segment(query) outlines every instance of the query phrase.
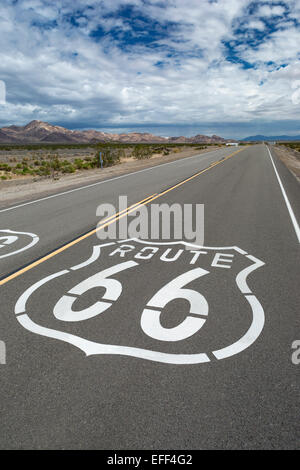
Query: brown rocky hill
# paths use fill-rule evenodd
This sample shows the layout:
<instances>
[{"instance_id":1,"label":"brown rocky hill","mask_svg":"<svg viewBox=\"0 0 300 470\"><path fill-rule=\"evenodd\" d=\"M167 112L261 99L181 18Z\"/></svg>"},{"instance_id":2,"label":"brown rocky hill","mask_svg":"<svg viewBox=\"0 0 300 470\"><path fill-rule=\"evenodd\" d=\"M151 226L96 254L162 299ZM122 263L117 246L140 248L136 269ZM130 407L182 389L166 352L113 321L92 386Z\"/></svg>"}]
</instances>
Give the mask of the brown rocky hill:
<instances>
[{"instance_id":1,"label":"brown rocky hill","mask_svg":"<svg viewBox=\"0 0 300 470\"><path fill-rule=\"evenodd\" d=\"M31 143L85 143L106 142L151 143L225 143L226 140L218 136L212 136L198 135L188 138L183 136L166 138L148 133L140 133L136 132L125 134L120 134L106 133L94 130L83 130L85 131L70 130L60 126L55 126L42 121L34 120L24 126L16 126L14 125L0 129L0 143L30 144Z\"/></svg>"}]
</instances>

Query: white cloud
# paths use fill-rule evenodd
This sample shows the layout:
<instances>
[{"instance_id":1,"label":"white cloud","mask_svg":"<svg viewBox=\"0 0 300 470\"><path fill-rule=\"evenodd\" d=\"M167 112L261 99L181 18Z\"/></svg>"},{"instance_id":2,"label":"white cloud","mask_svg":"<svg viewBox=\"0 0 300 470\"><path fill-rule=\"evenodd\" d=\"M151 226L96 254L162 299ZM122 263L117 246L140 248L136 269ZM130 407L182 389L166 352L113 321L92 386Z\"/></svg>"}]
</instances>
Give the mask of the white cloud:
<instances>
[{"instance_id":1,"label":"white cloud","mask_svg":"<svg viewBox=\"0 0 300 470\"><path fill-rule=\"evenodd\" d=\"M261 31L265 30L266 26L264 22L259 20L253 20L249 22L247 26L248 26L248 29L255 29Z\"/></svg>"},{"instance_id":2,"label":"white cloud","mask_svg":"<svg viewBox=\"0 0 300 470\"><path fill-rule=\"evenodd\" d=\"M284 14L285 10L286 9L282 6L278 5L269 5L265 4L258 8L257 15L261 17L280 16Z\"/></svg>"},{"instance_id":3,"label":"white cloud","mask_svg":"<svg viewBox=\"0 0 300 470\"><path fill-rule=\"evenodd\" d=\"M124 0L108 1L59 0L55 3L44 0L20 0L15 4L9 0L3 0L0 7L0 79L5 80L7 89L7 105L1 108L2 124L26 122L37 118L54 122L85 123L93 123L99 127L104 123L125 125L129 123L183 123L223 121L249 121L257 118L270 119L296 119L300 109L291 102L293 80L300 79L298 56L300 31L294 26L275 31L254 49L243 43L236 47L236 54L241 59L256 65L246 70L241 64L227 61L224 41L235 40L235 21L246 22L248 30L264 31L264 23L258 16L268 17L283 14L282 7L262 5L252 18L248 18L246 10L251 1L227 0L215 2L192 0L166 0L162 9L160 1ZM116 25L124 34L131 33L133 25L122 17L103 17L128 3L136 5L140 12L165 27L167 20L175 23L166 36L157 38L156 48L148 48L143 42L122 47L107 34ZM101 25L105 34L97 42L89 36L91 32ZM80 10L84 15L77 18L77 28L66 19ZM289 66L279 70L268 65L268 61ZM288 4L295 17L296 9L291 0ZM88 5L96 9L87 9ZM144 34L149 34L146 27ZM163 66L154 65L161 62Z\"/></svg>"},{"instance_id":4,"label":"white cloud","mask_svg":"<svg viewBox=\"0 0 300 470\"><path fill-rule=\"evenodd\" d=\"M287 30L281 30L273 33L266 42L262 43L256 50L248 50L244 51L243 58L252 62L269 62L271 61L279 64L286 63L297 60L300 52L299 46L300 42L300 29L295 27L291 27Z\"/></svg>"}]
</instances>

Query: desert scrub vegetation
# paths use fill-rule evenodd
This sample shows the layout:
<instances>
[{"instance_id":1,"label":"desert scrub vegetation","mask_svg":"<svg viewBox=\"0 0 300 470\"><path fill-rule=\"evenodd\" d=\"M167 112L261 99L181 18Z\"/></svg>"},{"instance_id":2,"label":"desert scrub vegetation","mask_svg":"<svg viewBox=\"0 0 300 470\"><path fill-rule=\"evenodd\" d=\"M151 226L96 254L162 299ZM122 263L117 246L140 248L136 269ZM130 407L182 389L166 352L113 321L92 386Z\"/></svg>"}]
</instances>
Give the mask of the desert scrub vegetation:
<instances>
[{"instance_id":1,"label":"desert scrub vegetation","mask_svg":"<svg viewBox=\"0 0 300 470\"><path fill-rule=\"evenodd\" d=\"M151 158L151 157L153 154L150 147L149 146L145 146L141 144L139 145L135 145L131 154L131 156L137 159L144 159Z\"/></svg>"},{"instance_id":2,"label":"desert scrub vegetation","mask_svg":"<svg viewBox=\"0 0 300 470\"><path fill-rule=\"evenodd\" d=\"M162 145L144 144L135 144L131 153L131 156L137 159L146 159L150 158L155 154L163 154L161 155L165 156L169 155L172 151L172 153L176 153L180 152L180 147L178 147L178 143L176 146L167 146L163 144ZM196 149L198 149L197 146Z\"/></svg>"},{"instance_id":3,"label":"desert scrub vegetation","mask_svg":"<svg viewBox=\"0 0 300 470\"><path fill-rule=\"evenodd\" d=\"M124 149L120 148L119 148L98 147L93 159L91 163L93 167L97 167L99 168L101 166L100 161L100 153L101 151L101 156L103 163L103 167L108 167L120 163L121 158L125 157L125 153Z\"/></svg>"},{"instance_id":4,"label":"desert scrub vegetation","mask_svg":"<svg viewBox=\"0 0 300 470\"><path fill-rule=\"evenodd\" d=\"M60 173L73 173L76 171L76 167L70 161L66 160L62 161L56 156L51 158L48 160L40 160L42 161L35 160L31 163L30 159L23 159L22 163L18 163L14 166L9 165L5 163L0 163L0 170L5 178L1 178L2 180L6 179L10 179L14 176L36 176L45 177L58 175Z\"/></svg>"},{"instance_id":5,"label":"desert scrub vegetation","mask_svg":"<svg viewBox=\"0 0 300 470\"><path fill-rule=\"evenodd\" d=\"M59 150L86 150L87 148L94 149L102 148L113 149L124 149L133 148L137 145L141 145L146 147L162 149L166 147L170 149L181 147L189 147L191 148L215 146L223 146L223 144L209 143L202 144L200 143L170 143L172 142L164 143L141 143L137 144L131 143L113 142L103 143L78 144L44 144L40 143L34 144L0 144L0 151L10 152L23 150L30 152L36 156L38 152L42 151L46 153L49 152L56 152Z\"/></svg>"},{"instance_id":6,"label":"desert scrub vegetation","mask_svg":"<svg viewBox=\"0 0 300 470\"><path fill-rule=\"evenodd\" d=\"M100 167L99 151L102 153L103 165L105 167L116 165L124 158L143 159L148 159L157 154L165 156L170 154L179 152L183 149L190 148L196 150L202 150L210 147L210 144L162 143L125 143L111 142L109 143L79 144L43 144L21 145L9 145L11 144L0 145L0 179L4 180L21 177L25 177L58 178L62 175L75 173L75 172L95 169Z\"/></svg>"},{"instance_id":7,"label":"desert scrub vegetation","mask_svg":"<svg viewBox=\"0 0 300 470\"><path fill-rule=\"evenodd\" d=\"M278 144L278 145L287 147L298 152L300 152L300 142L282 142Z\"/></svg>"}]
</instances>

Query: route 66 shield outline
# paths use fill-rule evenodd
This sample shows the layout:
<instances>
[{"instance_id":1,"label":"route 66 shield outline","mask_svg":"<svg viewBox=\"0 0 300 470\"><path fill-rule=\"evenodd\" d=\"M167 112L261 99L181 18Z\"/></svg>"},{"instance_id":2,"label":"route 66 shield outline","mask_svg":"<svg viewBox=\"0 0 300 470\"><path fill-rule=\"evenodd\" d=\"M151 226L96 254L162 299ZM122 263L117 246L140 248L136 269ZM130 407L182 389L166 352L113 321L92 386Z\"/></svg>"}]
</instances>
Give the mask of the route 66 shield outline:
<instances>
[{"instance_id":1,"label":"route 66 shield outline","mask_svg":"<svg viewBox=\"0 0 300 470\"><path fill-rule=\"evenodd\" d=\"M97 261L101 254L101 249L107 246L117 245L117 242L107 243L94 246L92 254L86 261L70 268L57 272L46 277L37 282L27 289L19 298L15 306L15 312L18 322L26 329L39 335L57 339L66 342L75 346L84 352L86 356L97 355L118 355L129 356L152 361L170 364L197 364L211 362L208 354L212 354L215 359L225 359L241 352L253 344L260 335L263 329L265 320L264 311L262 306L257 298L250 289L247 283L247 279L248 275L265 264L264 262L253 256L236 246L226 247L202 247L190 244L182 241L176 242L148 242L135 238L127 240L123 240L119 243L131 242L140 243L143 245L160 246L182 245L191 247L196 250L204 249L207 250L233 250L249 259L252 263L238 273L235 279L236 284L240 292L245 298L251 309L252 317L251 325L243 336L233 343L225 347L213 351L190 354L181 354L167 353L129 346L121 346L113 344L104 344L91 341L76 335L53 329L41 326L32 321L26 310L26 304L31 295L42 286L61 276L67 275L73 271L77 271ZM108 276L106 279L110 280Z\"/></svg>"}]
</instances>

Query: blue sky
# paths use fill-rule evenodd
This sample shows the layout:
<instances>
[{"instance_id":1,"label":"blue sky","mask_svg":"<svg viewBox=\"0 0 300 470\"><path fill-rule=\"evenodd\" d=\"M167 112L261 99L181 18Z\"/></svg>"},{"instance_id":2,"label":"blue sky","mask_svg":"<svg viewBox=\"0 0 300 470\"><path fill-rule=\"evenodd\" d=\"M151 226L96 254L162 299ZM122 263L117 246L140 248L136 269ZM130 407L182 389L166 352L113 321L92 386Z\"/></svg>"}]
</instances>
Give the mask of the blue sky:
<instances>
[{"instance_id":1,"label":"blue sky","mask_svg":"<svg viewBox=\"0 0 300 470\"><path fill-rule=\"evenodd\" d=\"M0 104L0 126L27 123L34 118L76 129L94 128L98 129L148 131L163 135L217 134L227 137L242 137L253 134L300 134L300 4L298 0L274 1L220 0L0 0L0 80L5 81L7 93L5 104Z\"/></svg>"}]
</instances>

